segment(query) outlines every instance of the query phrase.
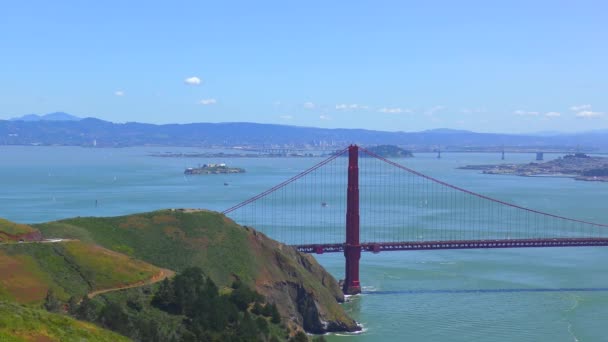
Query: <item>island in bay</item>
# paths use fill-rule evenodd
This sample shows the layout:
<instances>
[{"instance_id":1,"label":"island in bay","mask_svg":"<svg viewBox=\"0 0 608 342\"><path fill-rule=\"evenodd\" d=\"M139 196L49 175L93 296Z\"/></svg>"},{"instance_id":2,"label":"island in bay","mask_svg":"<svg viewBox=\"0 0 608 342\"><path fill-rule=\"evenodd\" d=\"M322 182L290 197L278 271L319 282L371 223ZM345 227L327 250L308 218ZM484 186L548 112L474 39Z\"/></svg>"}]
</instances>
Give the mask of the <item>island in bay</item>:
<instances>
[{"instance_id":1,"label":"island in bay","mask_svg":"<svg viewBox=\"0 0 608 342\"><path fill-rule=\"evenodd\" d=\"M542 176L565 177L571 177L577 180L592 181L608 181L608 158L590 156L584 153L571 154L549 161L541 163L515 164L481 165L470 165L459 167L459 169L480 170L485 174L513 175L524 176Z\"/></svg>"},{"instance_id":2,"label":"island in bay","mask_svg":"<svg viewBox=\"0 0 608 342\"><path fill-rule=\"evenodd\" d=\"M411 151L399 147L394 145L377 145L379 146L368 147L367 150L379 156L386 158L405 158L414 157Z\"/></svg>"},{"instance_id":3,"label":"island in bay","mask_svg":"<svg viewBox=\"0 0 608 342\"><path fill-rule=\"evenodd\" d=\"M183 173L187 175L212 174L226 174L241 173L245 173L245 169L236 167L230 167L223 163L215 164L209 163L211 164L204 164L195 168L187 168Z\"/></svg>"}]
</instances>

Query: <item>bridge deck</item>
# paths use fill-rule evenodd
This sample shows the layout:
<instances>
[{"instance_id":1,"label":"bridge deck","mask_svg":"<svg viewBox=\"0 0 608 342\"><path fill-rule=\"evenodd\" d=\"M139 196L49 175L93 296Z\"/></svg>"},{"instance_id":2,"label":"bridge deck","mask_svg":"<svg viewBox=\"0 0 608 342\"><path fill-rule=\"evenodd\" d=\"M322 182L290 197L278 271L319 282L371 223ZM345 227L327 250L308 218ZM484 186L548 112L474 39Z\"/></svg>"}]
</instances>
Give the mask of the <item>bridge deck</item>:
<instances>
[{"instance_id":1,"label":"bridge deck","mask_svg":"<svg viewBox=\"0 0 608 342\"><path fill-rule=\"evenodd\" d=\"M525 239L469 240L437 241L394 242L366 243L361 244L361 251L377 253L384 251L430 250L455 249L484 249L507 248L529 248L552 247L578 247L601 246L608 246L608 238L557 238L553 239ZM344 252L345 244L309 244L307 245L292 245L300 252L321 254L328 253Z\"/></svg>"}]
</instances>

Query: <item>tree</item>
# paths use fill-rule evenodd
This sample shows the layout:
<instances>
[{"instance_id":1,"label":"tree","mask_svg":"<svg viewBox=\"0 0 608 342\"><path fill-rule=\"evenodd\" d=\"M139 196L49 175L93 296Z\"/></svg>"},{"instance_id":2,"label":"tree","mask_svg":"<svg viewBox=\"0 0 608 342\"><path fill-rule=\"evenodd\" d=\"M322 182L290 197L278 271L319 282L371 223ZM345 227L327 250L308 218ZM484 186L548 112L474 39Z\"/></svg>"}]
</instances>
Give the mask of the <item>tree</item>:
<instances>
[{"instance_id":1,"label":"tree","mask_svg":"<svg viewBox=\"0 0 608 342\"><path fill-rule=\"evenodd\" d=\"M202 293L205 285L205 277L203 271L198 267L190 267L185 270L174 278L172 283L175 296L175 302L177 306L178 312L186 315L191 316L194 308L194 304Z\"/></svg>"},{"instance_id":2,"label":"tree","mask_svg":"<svg viewBox=\"0 0 608 342\"><path fill-rule=\"evenodd\" d=\"M249 313L245 310L243 317L240 321L237 330L238 336L239 336L248 340L255 341L257 336L259 332L255 321L251 317Z\"/></svg>"},{"instance_id":3,"label":"tree","mask_svg":"<svg viewBox=\"0 0 608 342\"><path fill-rule=\"evenodd\" d=\"M161 283L159 287L152 300L152 305L153 305L162 310L173 312L175 309L175 295L172 283L167 277Z\"/></svg>"},{"instance_id":4,"label":"tree","mask_svg":"<svg viewBox=\"0 0 608 342\"><path fill-rule=\"evenodd\" d=\"M251 289L246 286L240 286L232 291L230 298L233 303L242 311L247 309L250 303L254 301L255 297L254 293Z\"/></svg>"},{"instance_id":5,"label":"tree","mask_svg":"<svg viewBox=\"0 0 608 342\"><path fill-rule=\"evenodd\" d=\"M150 300L144 291L142 287L128 291L129 294L126 299L126 307L135 311L140 312L144 310Z\"/></svg>"},{"instance_id":6,"label":"tree","mask_svg":"<svg viewBox=\"0 0 608 342\"><path fill-rule=\"evenodd\" d=\"M263 309L259 302L256 301L251 311L253 314L258 315L262 315L263 311Z\"/></svg>"},{"instance_id":7,"label":"tree","mask_svg":"<svg viewBox=\"0 0 608 342\"><path fill-rule=\"evenodd\" d=\"M269 331L269 327L268 323L266 319L262 317L257 317L255 321L258 328L262 333L266 335Z\"/></svg>"},{"instance_id":8,"label":"tree","mask_svg":"<svg viewBox=\"0 0 608 342\"><path fill-rule=\"evenodd\" d=\"M300 331L298 333L289 339L289 342L308 342L308 338L306 334L304 332Z\"/></svg>"},{"instance_id":9,"label":"tree","mask_svg":"<svg viewBox=\"0 0 608 342\"><path fill-rule=\"evenodd\" d=\"M232 289L237 289L241 287L242 287L243 283L242 282L238 277L232 284L232 286L231 284Z\"/></svg>"},{"instance_id":10,"label":"tree","mask_svg":"<svg viewBox=\"0 0 608 342\"><path fill-rule=\"evenodd\" d=\"M79 305L79 299L75 296L71 296L68 301L67 309L69 315L74 316L76 315Z\"/></svg>"},{"instance_id":11,"label":"tree","mask_svg":"<svg viewBox=\"0 0 608 342\"><path fill-rule=\"evenodd\" d=\"M62 304L56 297L53 290L49 289L47 292L44 303L44 307L47 311L56 313L60 312L62 308Z\"/></svg>"},{"instance_id":12,"label":"tree","mask_svg":"<svg viewBox=\"0 0 608 342\"><path fill-rule=\"evenodd\" d=\"M88 295L85 295L82 300L77 310L75 315L78 319L87 321L94 322L97 318L98 305L89 298Z\"/></svg>"},{"instance_id":13,"label":"tree","mask_svg":"<svg viewBox=\"0 0 608 342\"><path fill-rule=\"evenodd\" d=\"M131 329L132 325L128 316L124 308L119 303L111 302L103 308L99 316L99 320L102 325L110 329L121 333L127 335L132 332Z\"/></svg>"},{"instance_id":14,"label":"tree","mask_svg":"<svg viewBox=\"0 0 608 342\"><path fill-rule=\"evenodd\" d=\"M271 322L275 324L279 324L281 322L281 318L277 308L275 304L271 304L270 311L271 309Z\"/></svg>"},{"instance_id":15,"label":"tree","mask_svg":"<svg viewBox=\"0 0 608 342\"><path fill-rule=\"evenodd\" d=\"M205 284L203 292L204 297L212 298L217 297L219 293L219 290L215 283L209 278L207 278Z\"/></svg>"},{"instance_id":16,"label":"tree","mask_svg":"<svg viewBox=\"0 0 608 342\"><path fill-rule=\"evenodd\" d=\"M182 335L187 331L166 321L162 318L158 318L145 315L138 315L132 320L133 328L133 333L127 335L136 341L155 342L169 342L196 341L196 336L189 339Z\"/></svg>"}]
</instances>

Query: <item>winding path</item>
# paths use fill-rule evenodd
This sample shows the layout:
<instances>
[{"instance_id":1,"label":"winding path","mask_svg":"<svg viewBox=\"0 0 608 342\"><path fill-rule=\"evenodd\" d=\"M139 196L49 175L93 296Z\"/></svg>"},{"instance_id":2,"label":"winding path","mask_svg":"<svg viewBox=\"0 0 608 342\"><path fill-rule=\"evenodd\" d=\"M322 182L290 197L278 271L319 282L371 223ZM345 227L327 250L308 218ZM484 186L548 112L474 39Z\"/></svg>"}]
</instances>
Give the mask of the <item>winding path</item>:
<instances>
[{"instance_id":1,"label":"winding path","mask_svg":"<svg viewBox=\"0 0 608 342\"><path fill-rule=\"evenodd\" d=\"M152 278L123 286L105 289L93 291L87 294L88 298L92 298L98 295L103 294L110 292L139 287L156 283L162 281L167 278L169 278L175 275L174 271L167 269L163 269L161 268L159 273L153 276Z\"/></svg>"}]
</instances>

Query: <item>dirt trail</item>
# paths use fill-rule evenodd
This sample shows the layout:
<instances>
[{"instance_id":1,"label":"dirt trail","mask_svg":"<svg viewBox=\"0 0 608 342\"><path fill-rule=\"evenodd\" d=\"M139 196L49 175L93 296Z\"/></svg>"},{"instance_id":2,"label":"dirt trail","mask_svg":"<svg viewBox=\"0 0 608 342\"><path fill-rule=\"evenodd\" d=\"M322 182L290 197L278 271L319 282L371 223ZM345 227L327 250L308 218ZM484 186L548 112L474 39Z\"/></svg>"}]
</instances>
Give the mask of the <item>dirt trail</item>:
<instances>
[{"instance_id":1,"label":"dirt trail","mask_svg":"<svg viewBox=\"0 0 608 342\"><path fill-rule=\"evenodd\" d=\"M162 281L167 278L169 278L175 275L174 271L166 269L161 269L160 272L149 279L126 285L118 287L100 290L95 291L91 292L87 295L90 299L98 295L110 292L139 287L156 283Z\"/></svg>"},{"instance_id":2,"label":"dirt trail","mask_svg":"<svg viewBox=\"0 0 608 342\"><path fill-rule=\"evenodd\" d=\"M9 242L11 243L5 242L0 242L0 245L9 245L9 244L13 245L34 244L42 244L59 243L63 243L77 241L81 241L77 239L43 239L45 240L27 241L22 241L14 240Z\"/></svg>"}]
</instances>

